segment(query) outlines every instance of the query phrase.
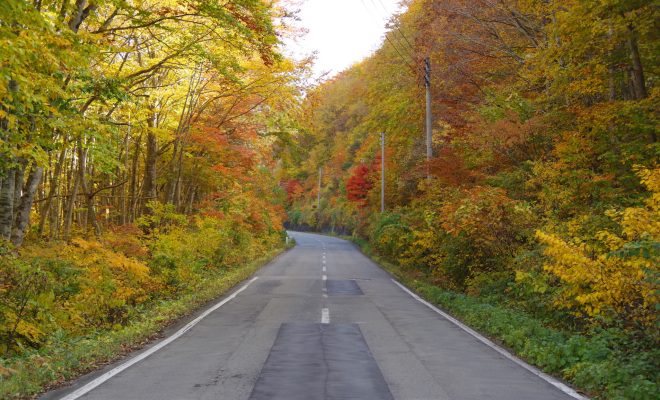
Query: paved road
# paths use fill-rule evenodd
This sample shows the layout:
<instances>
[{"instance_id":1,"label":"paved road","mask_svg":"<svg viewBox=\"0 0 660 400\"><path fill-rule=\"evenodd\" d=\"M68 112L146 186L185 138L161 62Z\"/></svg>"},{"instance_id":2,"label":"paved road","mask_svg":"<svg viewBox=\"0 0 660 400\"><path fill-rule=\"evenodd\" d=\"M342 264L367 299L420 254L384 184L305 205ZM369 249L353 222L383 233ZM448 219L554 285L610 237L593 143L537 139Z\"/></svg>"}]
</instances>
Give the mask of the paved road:
<instances>
[{"instance_id":1,"label":"paved road","mask_svg":"<svg viewBox=\"0 0 660 400\"><path fill-rule=\"evenodd\" d=\"M206 399L249 400L396 399L415 400L430 399L564 400L573 398L500 354L412 297L393 282L390 276L358 251L352 244L339 239L305 233L291 233L298 244L258 272L258 278L233 299L211 313L178 339L100 385L80 398L87 400L189 400ZM59 399L121 363L81 379L75 386L46 394L43 399Z\"/></svg>"}]
</instances>

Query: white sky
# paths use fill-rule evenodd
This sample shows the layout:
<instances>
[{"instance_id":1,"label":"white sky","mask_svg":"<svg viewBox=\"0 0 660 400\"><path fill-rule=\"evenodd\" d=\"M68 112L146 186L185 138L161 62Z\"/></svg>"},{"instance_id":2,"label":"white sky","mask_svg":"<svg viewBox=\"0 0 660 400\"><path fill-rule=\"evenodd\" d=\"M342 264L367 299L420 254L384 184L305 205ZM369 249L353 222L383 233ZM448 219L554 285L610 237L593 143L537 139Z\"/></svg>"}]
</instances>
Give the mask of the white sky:
<instances>
[{"instance_id":1,"label":"white sky","mask_svg":"<svg viewBox=\"0 0 660 400\"><path fill-rule=\"evenodd\" d=\"M309 31L303 37L294 41L289 40L285 41L286 51L296 58L301 58L317 51L317 57L314 69L314 74L317 78L327 71L331 76L347 68L368 56L379 47L384 37L386 23L394 12L399 10L399 0L303 0L299 6L290 8L300 9L298 26Z\"/></svg>"}]
</instances>

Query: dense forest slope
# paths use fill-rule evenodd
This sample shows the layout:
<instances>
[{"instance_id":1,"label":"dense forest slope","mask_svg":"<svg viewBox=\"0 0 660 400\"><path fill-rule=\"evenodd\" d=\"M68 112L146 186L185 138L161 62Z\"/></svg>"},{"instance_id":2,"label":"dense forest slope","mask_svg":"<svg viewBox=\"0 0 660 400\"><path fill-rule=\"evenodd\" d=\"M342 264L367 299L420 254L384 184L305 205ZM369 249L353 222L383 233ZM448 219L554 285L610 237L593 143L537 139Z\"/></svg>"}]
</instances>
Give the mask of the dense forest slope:
<instances>
[{"instance_id":1,"label":"dense forest slope","mask_svg":"<svg viewBox=\"0 0 660 400\"><path fill-rule=\"evenodd\" d=\"M279 55L279 36L286 33L287 13L277 3L247 0L213 1L142 0L136 1L94 0L1 0L0 5L0 397L24 396L115 356L141 342L170 321L231 287L254 271L256 261L284 247L283 227L285 195L274 172L292 122L289 114L301 101L299 79L306 63L297 64Z\"/></svg>"},{"instance_id":2,"label":"dense forest slope","mask_svg":"<svg viewBox=\"0 0 660 400\"><path fill-rule=\"evenodd\" d=\"M452 299L463 299L465 317L477 309L469 302L498 306L540 322L512 331L514 324L525 324L511 314L481 313L482 318L512 318L490 332L534 362L605 398L652 398L658 391L658 316L660 225L660 167L658 163L658 9L650 1L412 0L405 12L393 19L384 44L374 55L313 90L306 98L302 132L297 139L300 154L291 162L286 184L290 226L345 233L367 240L374 253L397 265L405 275L451 294L446 305L461 310ZM430 57L433 122L433 158L426 162L424 138L424 57ZM385 132L385 213L380 214L380 132Z\"/></svg>"}]
</instances>

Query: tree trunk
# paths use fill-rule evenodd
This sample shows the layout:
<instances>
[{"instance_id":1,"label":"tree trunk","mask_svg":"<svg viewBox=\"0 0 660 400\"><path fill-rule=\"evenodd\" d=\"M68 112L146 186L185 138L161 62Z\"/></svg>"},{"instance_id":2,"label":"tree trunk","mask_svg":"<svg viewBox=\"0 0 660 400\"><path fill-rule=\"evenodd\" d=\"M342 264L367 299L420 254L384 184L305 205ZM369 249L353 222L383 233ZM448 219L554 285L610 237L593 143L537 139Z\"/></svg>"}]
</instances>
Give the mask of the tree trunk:
<instances>
[{"instance_id":1,"label":"tree trunk","mask_svg":"<svg viewBox=\"0 0 660 400\"><path fill-rule=\"evenodd\" d=\"M192 212L195 199L196 195L197 187L195 186L196 187L192 187L190 191L190 195L185 212L187 214L191 214Z\"/></svg>"},{"instance_id":2,"label":"tree trunk","mask_svg":"<svg viewBox=\"0 0 660 400\"><path fill-rule=\"evenodd\" d=\"M23 243L24 236L29 223L29 219L34 199L35 194L41 181L43 174L43 167L35 166L32 167L23 195L21 197L21 202L16 215L14 228L12 233L11 240L14 245L18 247Z\"/></svg>"},{"instance_id":3,"label":"tree trunk","mask_svg":"<svg viewBox=\"0 0 660 400\"><path fill-rule=\"evenodd\" d=\"M40 218L38 230L39 235L42 235L43 233L45 222L51 210L54 198L57 194L58 190L59 179L61 172L62 167L64 163L66 154L66 148L61 151L53 173L53 175L49 183L50 183L49 191L47 196L46 203L42 209L40 214Z\"/></svg>"},{"instance_id":4,"label":"tree trunk","mask_svg":"<svg viewBox=\"0 0 660 400\"><path fill-rule=\"evenodd\" d=\"M15 184L15 170L11 168L3 179L0 188L0 238L10 239L13 220Z\"/></svg>"},{"instance_id":5,"label":"tree trunk","mask_svg":"<svg viewBox=\"0 0 660 400\"><path fill-rule=\"evenodd\" d=\"M130 222L133 222L135 220L138 201L137 190L137 173L139 158L141 143L142 135L139 135L135 142L135 151L133 155L130 183Z\"/></svg>"},{"instance_id":6,"label":"tree trunk","mask_svg":"<svg viewBox=\"0 0 660 400\"><path fill-rule=\"evenodd\" d=\"M16 215L17 209L20 205L23 187L24 181L24 177L25 169L27 164L27 160L23 158L18 158L18 164L15 169L14 177L15 181L14 186L13 215Z\"/></svg>"},{"instance_id":7,"label":"tree trunk","mask_svg":"<svg viewBox=\"0 0 660 400\"><path fill-rule=\"evenodd\" d=\"M119 190L120 196L121 211L120 220L121 225L124 225L128 223L128 206L127 195L128 197L127 185L123 184ZM124 181L128 181L129 165L129 155L130 125L129 127L129 133L126 134L124 141L124 170L122 174L122 178Z\"/></svg>"},{"instance_id":8,"label":"tree trunk","mask_svg":"<svg viewBox=\"0 0 660 400\"><path fill-rule=\"evenodd\" d=\"M628 40L628 46L630 53L632 64L632 68L631 70L634 93L634 99L639 100L647 97L647 91L645 85L644 73L638 46L636 33L633 27L629 25L628 29L629 33Z\"/></svg>"},{"instance_id":9,"label":"tree trunk","mask_svg":"<svg viewBox=\"0 0 660 400\"><path fill-rule=\"evenodd\" d=\"M86 172L87 148L83 152L79 152L80 161L80 177L81 187L86 199L87 212L85 216L85 228L88 232L90 225L94 230L94 232L97 237L101 235L101 230L96 217L94 199L95 195L92 187L88 184L85 176ZM90 174L93 175L93 168Z\"/></svg>"},{"instance_id":10,"label":"tree trunk","mask_svg":"<svg viewBox=\"0 0 660 400\"><path fill-rule=\"evenodd\" d=\"M80 184L80 173L75 173L73 177L73 183L72 187L68 196L64 214L63 236L66 240L70 238L70 234L75 204Z\"/></svg>"},{"instance_id":11,"label":"tree trunk","mask_svg":"<svg viewBox=\"0 0 660 400\"><path fill-rule=\"evenodd\" d=\"M156 174L157 154L158 150L156 137L153 133L149 132L147 136L147 145L145 161L145 168L142 193L143 195L143 202L142 211L145 213L149 212L147 205L149 201L157 200L156 179L157 178Z\"/></svg>"}]
</instances>

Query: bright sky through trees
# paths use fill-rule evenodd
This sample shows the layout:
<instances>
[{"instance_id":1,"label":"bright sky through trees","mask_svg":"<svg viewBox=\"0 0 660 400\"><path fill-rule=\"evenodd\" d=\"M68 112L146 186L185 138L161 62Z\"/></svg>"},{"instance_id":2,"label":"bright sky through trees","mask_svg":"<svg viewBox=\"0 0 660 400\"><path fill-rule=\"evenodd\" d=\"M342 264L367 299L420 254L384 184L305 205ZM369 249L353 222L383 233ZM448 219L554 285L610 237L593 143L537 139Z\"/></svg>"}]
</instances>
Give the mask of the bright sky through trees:
<instances>
[{"instance_id":1,"label":"bright sky through trees","mask_svg":"<svg viewBox=\"0 0 660 400\"><path fill-rule=\"evenodd\" d=\"M319 76L326 72L334 75L366 57L379 47L382 41L387 22L394 12L400 9L400 0L306 0L291 8L300 10L299 15L300 21L298 25L307 30L307 34L295 41L287 41L287 50L297 57L302 57L317 51L317 57L314 68L314 75Z\"/></svg>"}]
</instances>

